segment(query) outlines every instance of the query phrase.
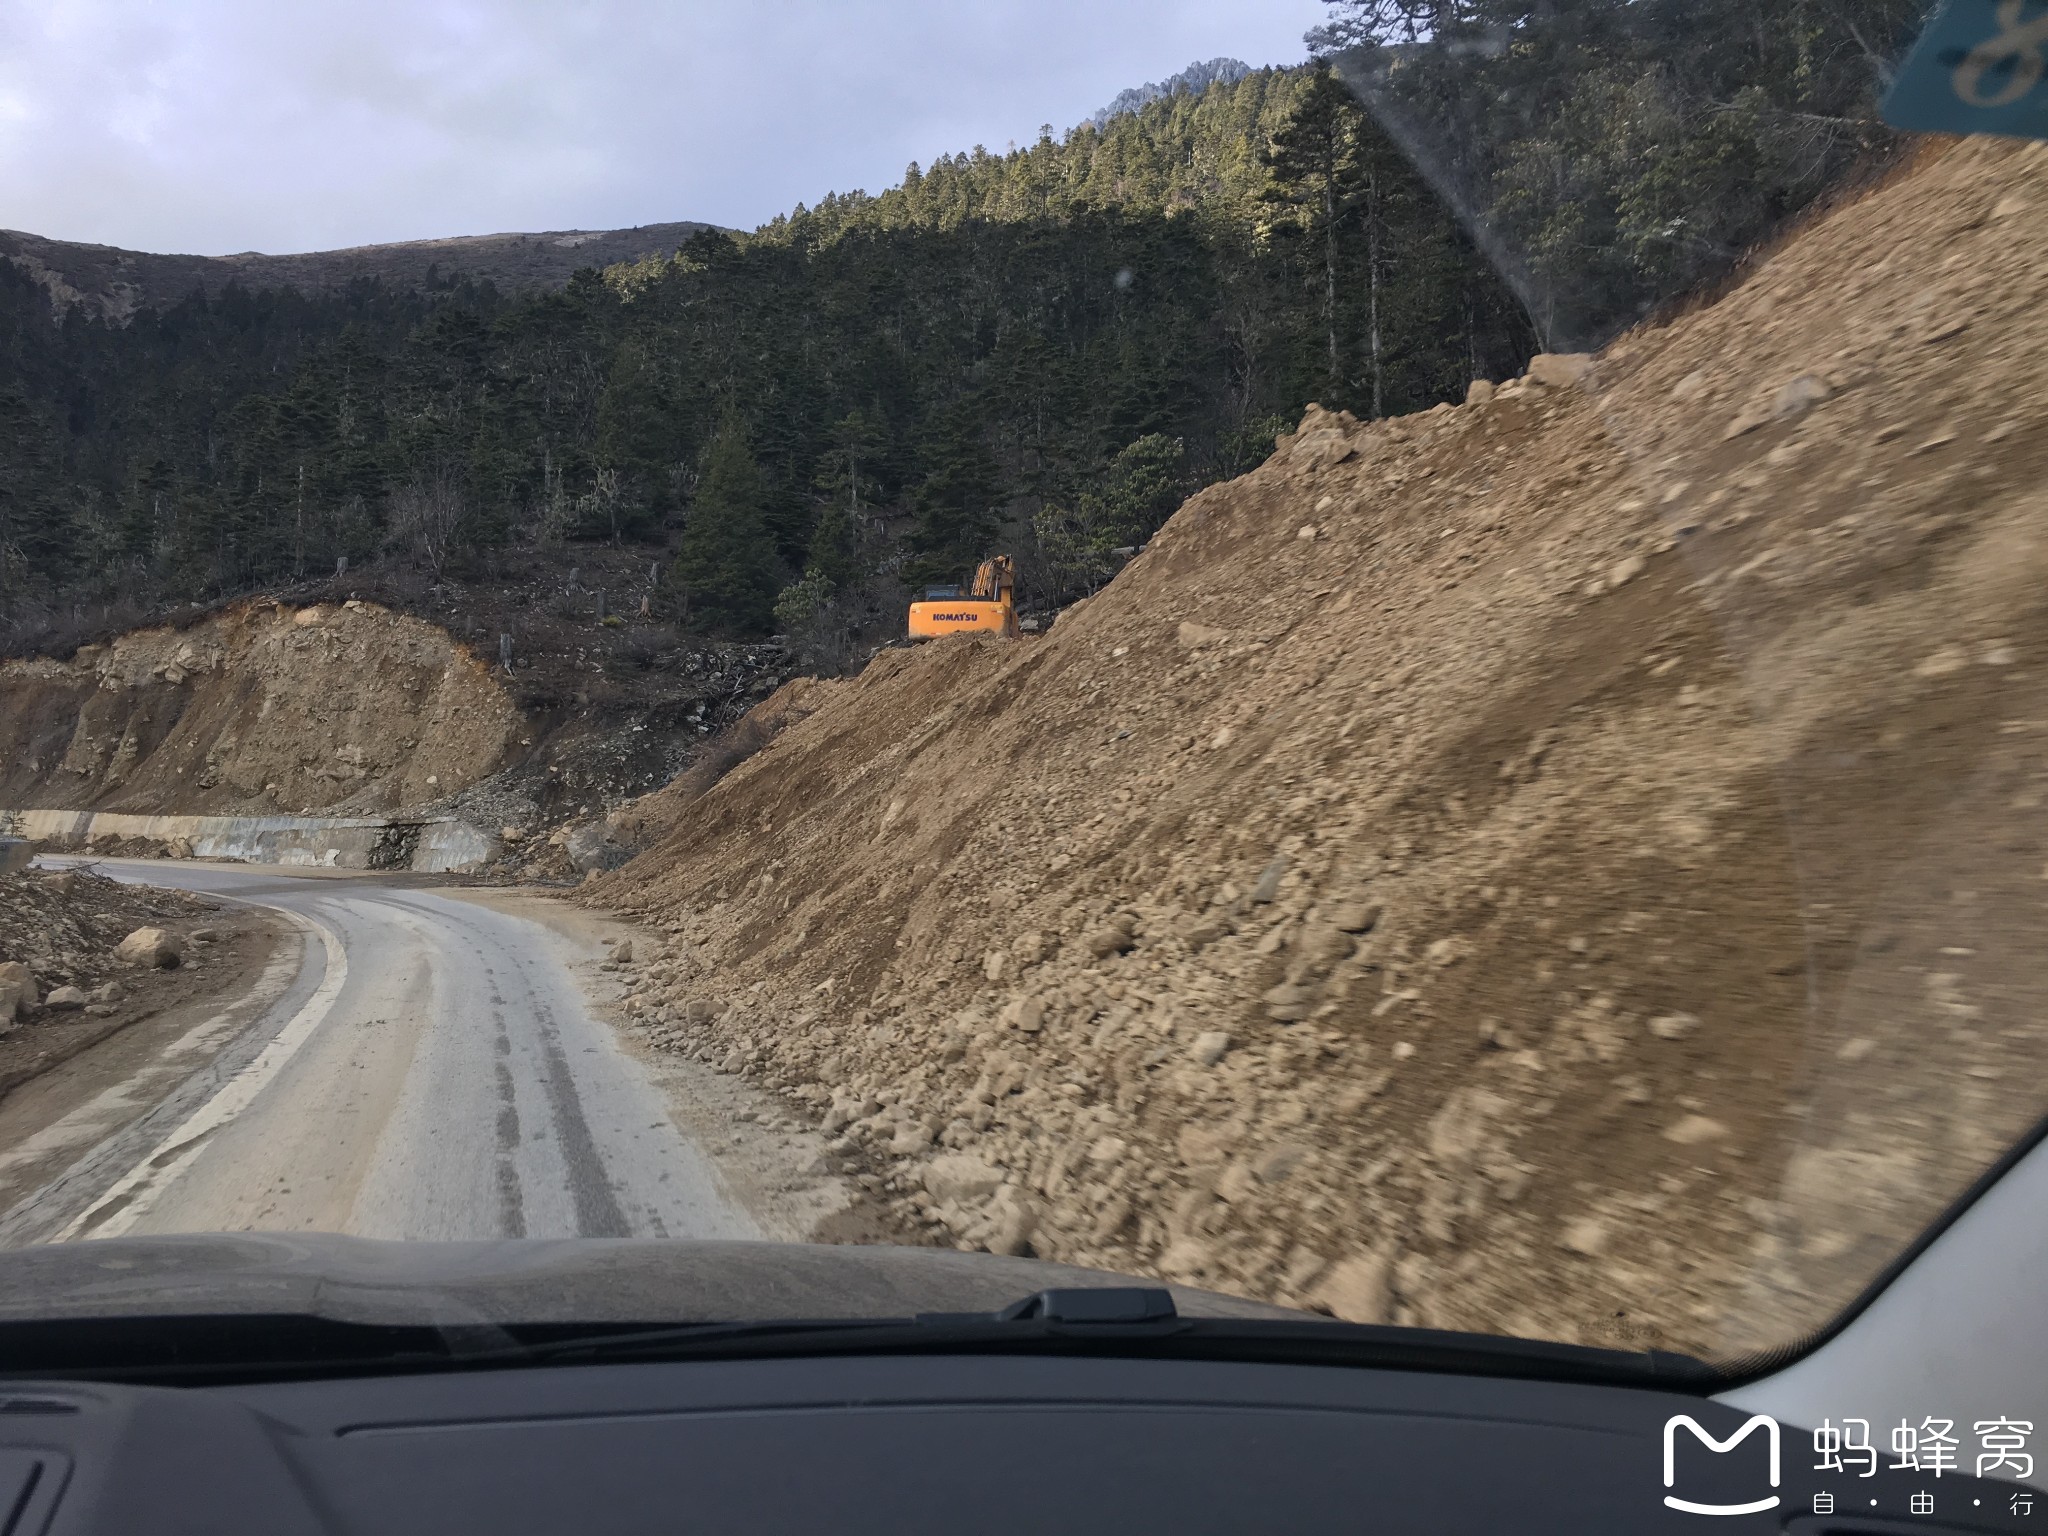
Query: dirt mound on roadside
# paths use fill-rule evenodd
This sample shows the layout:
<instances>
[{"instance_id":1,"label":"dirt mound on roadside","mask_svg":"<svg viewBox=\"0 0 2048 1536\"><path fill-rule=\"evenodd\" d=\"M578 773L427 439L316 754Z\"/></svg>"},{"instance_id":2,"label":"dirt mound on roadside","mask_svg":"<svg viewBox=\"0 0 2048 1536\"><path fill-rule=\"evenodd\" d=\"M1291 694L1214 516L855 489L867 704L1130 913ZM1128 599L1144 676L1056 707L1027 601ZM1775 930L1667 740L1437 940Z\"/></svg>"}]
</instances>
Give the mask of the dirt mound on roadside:
<instances>
[{"instance_id":1,"label":"dirt mound on roadside","mask_svg":"<svg viewBox=\"0 0 2048 1536\"><path fill-rule=\"evenodd\" d=\"M1264 468L1193 498L1115 583L1036 642L951 641L884 655L700 796L661 812L670 829L652 850L590 888L674 935L630 1003L657 1041L772 1080L811 1103L904 1229L1410 1323L1724 1352L1776 1341L1828 1314L2040 1110L2042 841L2032 809L2048 798L2048 241L2047 149L1979 141L1938 151L1794 238L1725 299L1579 362L1553 358L1485 402L1367 426L1314 409Z\"/></svg>"},{"instance_id":2,"label":"dirt mound on roadside","mask_svg":"<svg viewBox=\"0 0 2048 1536\"><path fill-rule=\"evenodd\" d=\"M436 627L364 602L293 607L265 602L232 608L181 630L167 627L134 631L104 645L83 646L69 661L37 659L0 662L0 804L12 809L89 809L144 813L364 813L435 800L490 773L520 740L521 715L483 663Z\"/></svg>"}]
</instances>

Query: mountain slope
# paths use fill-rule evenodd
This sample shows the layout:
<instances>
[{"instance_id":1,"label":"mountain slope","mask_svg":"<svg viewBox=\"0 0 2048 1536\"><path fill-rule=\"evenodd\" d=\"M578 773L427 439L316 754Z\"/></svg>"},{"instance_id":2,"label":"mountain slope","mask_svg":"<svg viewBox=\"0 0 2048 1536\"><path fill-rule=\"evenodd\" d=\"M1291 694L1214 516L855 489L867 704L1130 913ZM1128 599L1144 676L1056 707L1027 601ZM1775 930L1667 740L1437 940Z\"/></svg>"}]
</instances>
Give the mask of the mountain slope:
<instances>
[{"instance_id":1,"label":"mountain slope","mask_svg":"<svg viewBox=\"0 0 2048 1536\"><path fill-rule=\"evenodd\" d=\"M685 220L619 230L492 234L404 242L277 256L252 252L216 257L135 252L107 246L59 241L18 231L0 230L0 255L43 286L55 311L76 304L98 318L120 322L142 307L166 308L201 290L212 297L232 283L251 290L292 287L308 294L335 293L360 278L374 278L396 288L418 288L434 276L446 279L464 275L512 291L561 287L578 270L671 255L695 233L715 226Z\"/></svg>"},{"instance_id":2,"label":"mountain slope","mask_svg":"<svg viewBox=\"0 0 2048 1536\"><path fill-rule=\"evenodd\" d=\"M1589 367L1549 359L1495 397L1367 426L1314 408L1263 468L1187 501L1137 561L1041 640L936 642L804 695L800 720L706 794L665 791L644 812L667 835L592 892L673 936L633 1003L655 1043L773 1081L849 1137L899 1230L1323 1305L1348 1317L1715 1352L1772 1344L1822 1320L2036 1117L2046 1050L2038 948L2044 846L2029 814L2048 794L2048 445L2030 428L2048 391L2048 321L2036 303L2048 205L2032 185L2048 149L1981 141L1926 153L1906 174L1805 229L1722 301L1620 340Z\"/></svg>"}]
</instances>

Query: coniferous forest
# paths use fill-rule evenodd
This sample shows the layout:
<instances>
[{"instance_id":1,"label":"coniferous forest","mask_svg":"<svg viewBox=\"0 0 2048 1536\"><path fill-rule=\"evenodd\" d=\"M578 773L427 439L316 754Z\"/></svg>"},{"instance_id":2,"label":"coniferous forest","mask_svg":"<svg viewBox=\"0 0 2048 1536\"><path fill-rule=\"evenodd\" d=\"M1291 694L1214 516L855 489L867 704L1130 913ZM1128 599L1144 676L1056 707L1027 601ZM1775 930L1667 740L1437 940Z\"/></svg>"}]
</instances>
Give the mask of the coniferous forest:
<instances>
[{"instance_id":1,"label":"coniferous forest","mask_svg":"<svg viewBox=\"0 0 2048 1536\"><path fill-rule=\"evenodd\" d=\"M578 542L643 546L663 562L666 616L704 634L787 634L823 655L898 624L909 587L957 577L997 548L1018 554L1029 599L1058 603L1094 589L1194 489L1257 464L1310 399L1375 417L1461 398L1470 379L1514 374L1534 349L1593 344L1719 270L1888 142L1874 115L1889 49L1919 21L1921 0L1791 0L1801 25L1744 29L1764 0L1340 0L1311 67L1223 75L1020 148L939 156L881 194L834 195L749 233L703 232L669 259L581 273L560 291L508 294L455 277L404 292L365 280L335 295L226 287L111 323L53 311L46 290L0 261L0 638L14 651L50 642L93 605L209 602L379 559L469 570L510 549L573 561Z\"/></svg>"}]
</instances>

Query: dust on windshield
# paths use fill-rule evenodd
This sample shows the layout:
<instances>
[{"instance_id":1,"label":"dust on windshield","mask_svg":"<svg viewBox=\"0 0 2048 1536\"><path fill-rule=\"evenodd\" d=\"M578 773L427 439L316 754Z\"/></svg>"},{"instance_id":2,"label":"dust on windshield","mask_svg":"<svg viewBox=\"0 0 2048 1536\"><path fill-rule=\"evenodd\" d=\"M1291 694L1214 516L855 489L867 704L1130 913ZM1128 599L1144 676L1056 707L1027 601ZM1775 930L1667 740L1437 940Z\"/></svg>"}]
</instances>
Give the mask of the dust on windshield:
<instances>
[{"instance_id":1,"label":"dust on windshield","mask_svg":"<svg viewBox=\"0 0 2048 1536\"><path fill-rule=\"evenodd\" d=\"M66 450L33 389L10 395L40 522L0 525L10 643L4 793L43 849L300 865L512 888L458 920L427 894L257 894L329 934L328 966L409 945L407 987L336 995L306 1057L364 1074L348 1135L299 1133L284 1167L133 1133L131 1182L16 1159L0 1238L16 1242L246 1224L398 1237L747 1236L918 1244L1097 1266L1368 1321L1740 1358L1819 1328L2048 1110L2040 971L2048 786L2045 150L2021 139L1903 134L1879 110L1928 11L1915 0L1806 5L1335 0L1304 65L1211 61L1022 148L942 155L879 194L838 193L747 233L701 229L537 291L436 280L395 306L361 288L310 300L288 387L236 372L218 421L161 394L168 317L46 324L48 285L15 294L26 354L100 401ZM130 920L189 937L189 898L112 897L91 872L25 876L0 925L37 1030L110 1016L187 966L105 959ZM245 364L246 296L167 313ZM249 1085L240 1123L286 1122L311 1069ZM262 938L223 917L183 958ZM180 427L160 442L128 436L143 401ZM234 895L233 873L160 883ZM230 1109L191 1120L233 1147Z\"/></svg>"}]
</instances>

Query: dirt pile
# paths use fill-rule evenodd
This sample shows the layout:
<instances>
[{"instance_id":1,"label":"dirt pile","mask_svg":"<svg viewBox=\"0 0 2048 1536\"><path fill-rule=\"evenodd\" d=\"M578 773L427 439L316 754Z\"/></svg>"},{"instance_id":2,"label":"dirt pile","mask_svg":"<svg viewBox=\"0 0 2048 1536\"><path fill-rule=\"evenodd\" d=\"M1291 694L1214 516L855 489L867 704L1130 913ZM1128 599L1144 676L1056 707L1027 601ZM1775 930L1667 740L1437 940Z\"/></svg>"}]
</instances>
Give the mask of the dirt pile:
<instances>
[{"instance_id":1,"label":"dirt pile","mask_svg":"<svg viewBox=\"0 0 2048 1536\"><path fill-rule=\"evenodd\" d=\"M793 657L780 643L736 644L686 635L666 613L665 551L582 544L555 551L502 552L485 567L433 574L394 556L207 613L196 608L154 617L118 604L43 635L49 655L0 659L0 806L144 813L387 812L456 818L491 833L510 826L519 834L509 869L531 878L578 878L582 872L549 836L601 821L619 804L686 773L715 739L788 679ZM325 636L287 632L283 643L263 632L313 609Z\"/></svg>"},{"instance_id":2,"label":"dirt pile","mask_svg":"<svg viewBox=\"0 0 2048 1536\"><path fill-rule=\"evenodd\" d=\"M67 661L41 658L0 663L0 804L19 809L48 808L167 813L367 813L434 800L491 772L520 743L521 715L483 663L438 628L366 603L288 606L262 602L235 607L182 629L164 627L130 632L107 644L83 646Z\"/></svg>"},{"instance_id":3,"label":"dirt pile","mask_svg":"<svg viewBox=\"0 0 2048 1536\"><path fill-rule=\"evenodd\" d=\"M1403 1322L1726 1353L1780 1340L1830 1312L2042 1109L2042 804L2048 800L2048 269L2048 149L1978 142L1938 150L1797 235L1721 301L1624 338L1596 360L1551 359L1476 403L1369 426L1314 410L1260 471L1195 497L1115 583L1036 642L938 642L812 692L811 712L704 794L643 813L670 830L648 854L592 883L593 898L667 929L629 1004L656 1042L776 1083L822 1118L889 1218L936 1241L1035 1252Z\"/></svg>"},{"instance_id":4,"label":"dirt pile","mask_svg":"<svg viewBox=\"0 0 2048 1536\"><path fill-rule=\"evenodd\" d=\"M35 871L0 877L0 1094L133 1023L216 993L246 990L251 972L269 960L283 926L260 910L221 904L181 892L118 883L87 870ZM130 960L117 952L140 931L163 934L162 943L132 945ZM159 948L177 952L179 962L169 967L149 962L148 951Z\"/></svg>"}]
</instances>

